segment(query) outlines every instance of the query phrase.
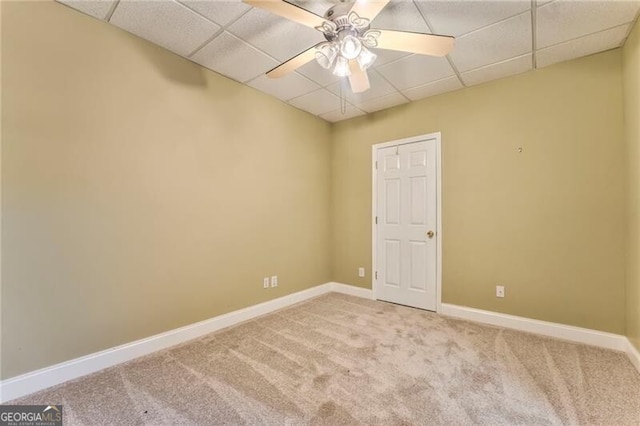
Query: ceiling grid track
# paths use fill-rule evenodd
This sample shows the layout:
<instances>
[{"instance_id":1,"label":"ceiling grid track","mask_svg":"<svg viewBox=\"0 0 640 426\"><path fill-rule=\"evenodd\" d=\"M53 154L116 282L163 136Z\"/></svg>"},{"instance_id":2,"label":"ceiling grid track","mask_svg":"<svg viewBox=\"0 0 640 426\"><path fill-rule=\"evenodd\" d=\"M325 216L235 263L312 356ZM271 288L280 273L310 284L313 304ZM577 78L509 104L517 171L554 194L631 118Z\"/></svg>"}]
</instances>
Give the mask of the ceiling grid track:
<instances>
[{"instance_id":1,"label":"ceiling grid track","mask_svg":"<svg viewBox=\"0 0 640 426\"><path fill-rule=\"evenodd\" d=\"M208 44L225 31L226 31L228 27L232 25L239 20L245 15L252 9L250 8L244 12L234 19L225 25L220 27L220 29L214 33L211 37L204 42L188 55L186 57L190 58L194 55L200 50ZM205 16L186 5L187 4L180 3L196 14L213 23L216 25L220 25L209 19ZM243 41L247 43L246 41L241 39Z\"/></svg>"},{"instance_id":2,"label":"ceiling grid track","mask_svg":"<svg viewBox=\"0 0 640 426\"><path fill-rule=\"evenodd\" d=\"M221 27L218 31L215 32L212 36L207 39L201 44L195 48L192 52L187 55L187 58L191 58L198 52L208 44L220 35L225 31L225 27Z\"/></svg>"},{"instance_id":3,"label":"ceiling grid track","mask_svg":"<svg viewBox=\"0 0 640 426\"><path fill-rule=\"evenodd\" d=\"M378 76L379 76L385 81L399 94L403 97L409 102L411 102L411 99L410 99L399 89L381 73L374 69L374 72L375 70ZM385 96L389 96L393 94L394 93L390 93L390 94L385 95L368 100L368 101L372 101L376 99L381 98Z\"/></svg>"},{"instance_id":4,"label":"ceiling grid track","mask_svg":"<svg viewBox=\"0 0 640 426\"><path fill-rule=\"evenodd\" d=\"M116 9L120 2L120 0L116 0L111 7L108 12L106 16L105 15L105 20L109 23Z\"/></svg>"},{"instance_id":5,"label":"ceiling grid track","mask_svg":"<svg viewBox=\"0 0 640 426\"><path fill-rule=\"evenodd\" d=\"M463 87L467 87L461 75L461 74L453 62L449 55L447 55L446 58L453 70L458 79L462 85Z\"/></svg>"}]
</instances>

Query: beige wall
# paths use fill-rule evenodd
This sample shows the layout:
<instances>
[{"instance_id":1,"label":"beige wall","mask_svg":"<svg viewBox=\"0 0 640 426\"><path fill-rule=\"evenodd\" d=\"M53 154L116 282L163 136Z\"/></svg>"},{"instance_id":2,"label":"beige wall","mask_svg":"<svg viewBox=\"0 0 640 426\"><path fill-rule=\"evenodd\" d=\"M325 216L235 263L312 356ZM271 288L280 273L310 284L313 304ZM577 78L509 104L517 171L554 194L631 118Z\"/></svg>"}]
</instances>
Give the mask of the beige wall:
<instances>
[{"instance_id":1,"label":"beige wall","mask_svg":"<svg viewBox=\"0 0 640 426\"><path fill-rule=\"evenodd\" d=\"M443 143L444 302L620 333L625 331L625 199L632 204L627 320L628 335L638 343L639 318L638 239L638 27L625 48L561 64L533 72L428 99L338 124L334 127L249 88L233 82L119 30L54 3L2 2L2 279L2 378L8 377L184 325L332 280L369 288L371 268L371 144L441 130ZM625 193L625 127L627 132L632 186ZM261 290L262 277L278 273L280 285L277 289ZM506 284L507 298L495 299L494 285ZM626 128L623 121L622 62L624 61ZM357 267L367 267L367 279L357 278Z\"/></svg>"},{"instance_id":2,"label":"beige wall","mask_svg":"<svg viewBox=\"0 0 640 426\"><path fill-rule=\"evenodd\" d=\"M332 162L334 231L333 252L334 280L364 287L370 287L370 274L365 279L356 277L358 265L371 269L371 145L378 143L433 132L442 132L443 162L443 302L624 334L625 183L620 50L614 50L513 77L427 99L334 125ZM495 298L495 284L506 285L506 299Z\"/></svg>"},{"instance_id":3,"label":"beige wall","mask_svg":"<svg viewBox=\"0 0 640 426\"><path fill-rule=\"evenodd\" d=\"M622 52L623 64L624 116L628 167L629 172L628 197L629 228L627 252L627 286L626 291L627 313L626 329L628 337L640 351L640 209L640 59L640 23L636 23L634 30L626 42Z\"/></svg>"},{"instance_id":4,"label":"beige wall","mask_svg":"<svg viewBox=\"0 0 640 426\"><path fill-rule=\"evenodd\" d=\"M2 2L2 160L3 256L2 283L2 375L3 379L330 281L330 125L245 86L238 84L115 28L55 3ZM279 288L262 290L262 277L278 274Z\"/></svg>"}]
</instances>

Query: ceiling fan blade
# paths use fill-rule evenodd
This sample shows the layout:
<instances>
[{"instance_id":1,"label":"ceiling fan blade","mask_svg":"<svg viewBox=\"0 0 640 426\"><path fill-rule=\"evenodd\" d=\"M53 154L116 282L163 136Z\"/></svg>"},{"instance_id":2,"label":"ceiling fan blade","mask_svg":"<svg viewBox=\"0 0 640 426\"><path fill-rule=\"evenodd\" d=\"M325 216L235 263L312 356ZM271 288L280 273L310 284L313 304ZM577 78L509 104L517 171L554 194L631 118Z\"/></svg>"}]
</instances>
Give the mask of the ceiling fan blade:
<instances>
[{"instance_id":1,"label":"ceiling fan blade","mask_svg":"<svg viewBox=\"0 0 640 426\"><path fill-rule=\"evenodd\" d=\"M349 66L351 73L349 76L349 80L351 88L354 93L360 93L365 91L369 89L370 85L368 77L366 70L362 70L360 66L356 60L349 60Z\"/></svg>"},{"instance_id":2,"label":"ceiling fan blade","mask_svg":"<svg viewBox=\"0 0 640 426\"><path fill-rule=\"evenodd\" d=\"M358 16L366 18L372 21L382 10L389 2L391 0L356 0L353 7L352 6L351 12L356 12Z\"/></svg>"},{"instance_id":3,"label":"ceiling fan blade","mask_svg":"<svg viewBox=\"0 0 640 426\"><path fill-rule=\"evenodd\" d=\"M298 6L281 0L243 0L243 2L255 7L263 9L282 17L293 21L312 28L321 27L326 20L325 19Z\"/></svg>"},{"instance_id":4,"label":"ceiling fan blade","mask_svg":"<svg viewBox=\"0 0 640 426\"><path fill-rule=\"evenodd\" d=\"M454 43L454 37L428 34L388 30L375 30L381 33L377 40L377 48L402 51L431 56L445 56L452 50Z\"/></svg>"},{"instance_id":5,"label":"ceiling fan blade","mask_svg":"<svg viewBox=\"0 0 640 426\"><path fill-rule=\"evenodd\" d=\"M283 63L276 67L266 73L267 76L271 78L279 78L293 71L311 61L315 59L316 47L319 45L315 45L310 48L304 51Z\"/></svg>"}]
</instances>

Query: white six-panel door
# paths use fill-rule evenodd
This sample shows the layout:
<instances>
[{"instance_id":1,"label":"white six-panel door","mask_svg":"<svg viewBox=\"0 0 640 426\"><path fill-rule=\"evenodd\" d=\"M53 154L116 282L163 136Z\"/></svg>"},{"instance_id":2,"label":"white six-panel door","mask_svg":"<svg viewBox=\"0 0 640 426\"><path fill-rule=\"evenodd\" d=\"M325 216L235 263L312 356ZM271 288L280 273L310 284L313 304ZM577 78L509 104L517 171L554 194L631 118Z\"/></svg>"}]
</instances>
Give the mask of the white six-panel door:
<instances>
[{"instance_id":1,"label":"white six-panel door","mask_svg":"<svg viewBox=\"0 0 640 426\"><path fill-rule=\"evenodd\" d=\"M435 311L437 296L437 215L437 156L436 141L433 139L377 149L376 180L376 266L377 270L376 295L378 299L419 308Z\"/></svg>"}]
</instances>

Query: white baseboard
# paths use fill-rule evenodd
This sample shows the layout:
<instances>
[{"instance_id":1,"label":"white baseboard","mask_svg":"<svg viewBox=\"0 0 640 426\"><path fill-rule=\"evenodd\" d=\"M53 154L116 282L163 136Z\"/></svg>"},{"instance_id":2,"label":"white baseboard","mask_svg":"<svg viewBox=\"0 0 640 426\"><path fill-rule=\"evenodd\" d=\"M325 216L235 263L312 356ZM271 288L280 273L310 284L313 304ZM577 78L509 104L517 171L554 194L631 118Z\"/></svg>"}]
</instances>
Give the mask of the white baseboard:
<instances>
[{"instance_id":1,"label":"white baseboard","mask_svg":"<svg viewBox=\"0 0 640 426\"><path fill-rule=\"evenodd\" d=\"M626 351L629 358L640 374L640 351L630 342L632 341L627 341L628 345Z\"/></svg>"},{"instance_id":2,"label":"white baseboard","mask_svg":"<svg viewBox=\"0 0 640 426\"><path fill-rule=\"evenodd\" d=\"M368 289L340 283L334 282L329 284L331 287L331 291L342 293L362 298L373 300L373 293L372 289Z\"/></svg>"},{"instance_id":3,"label":"white baseboard","mask_svg":"<svg viewBox=\"0 0 640 426\"><path fill-rule=\"evenodd\" d=\"M443 303L441 314L448 316L521 331L533 333L549 337L625 352L636 369L640 372L640 353L625 336L606 332L538 320L489 311Z\"/></svg>"},{"instance_id":4,"label":"white baseboard","mask_svg":"<svg viewBox=\"0 0 640 426\"><path fill-rule=\"evenodd\" d=\"M68 361L11 378L0 382L0 403L12 400L61 383L155 352L205 335L219 330L289 306L332 291L365 298L372 298L372 291L343 284L331 282L232 312L166 332Z\"/></svg>"},{"instance_id":5,"label":"white baseboard","mask_svg":"<svg viewBox=\"0 0 640 426\"><path fill-rule=\"evenodd\" d=\"M442 314L454 317L483 323L537 334L564 340L621 351L626 351L628 341L625 336L606 332L538 320L478 309L448 304L442 304Z\"/></svg>"},{"instance_id":6,"label":"white baseboard","mask_svg":"<svg viewBox=\"0 0 640 426\"><path fill-rule=\"evenodd\" d=\"M189 325L163 333L31 372L0 382L0 404L79 377L170 347L272 312L332 291L373 300L373 290L334 282L330 282L305 290ZM442 304L442 314L454 317L543 335L557 338L626 352L634 365L640 373L640 353L624 336L581 328L447 304Z\"/></svg>"}]
</instances>

